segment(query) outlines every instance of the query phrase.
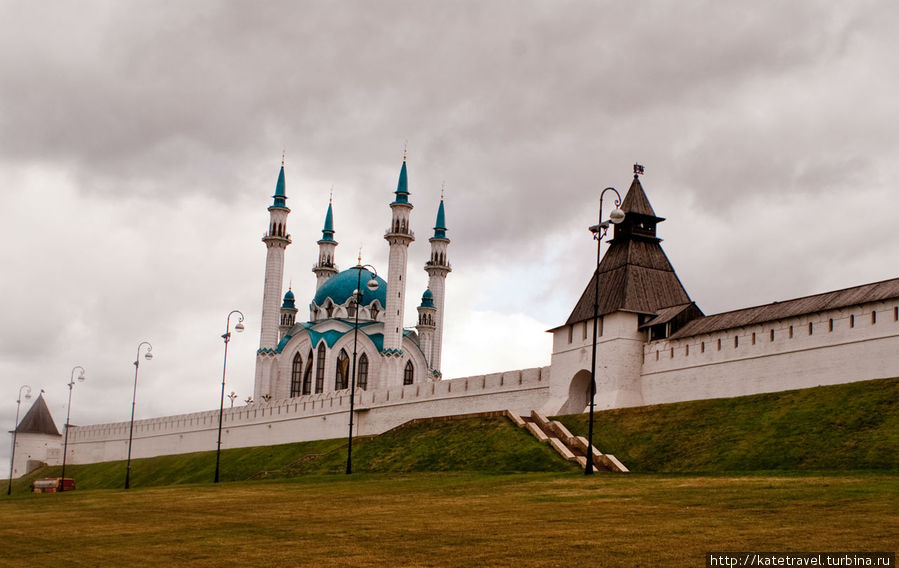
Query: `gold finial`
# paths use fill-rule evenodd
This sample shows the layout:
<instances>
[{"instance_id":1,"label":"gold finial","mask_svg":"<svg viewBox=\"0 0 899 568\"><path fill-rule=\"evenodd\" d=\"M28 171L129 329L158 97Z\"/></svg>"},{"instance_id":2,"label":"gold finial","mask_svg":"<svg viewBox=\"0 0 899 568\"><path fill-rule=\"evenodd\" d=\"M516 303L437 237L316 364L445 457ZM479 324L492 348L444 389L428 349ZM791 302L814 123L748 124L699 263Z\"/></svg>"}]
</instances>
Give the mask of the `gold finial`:
<instances>
[{"instance_id":1,"label":"gold finial","mask_svg":"<svg viewBox=\"0 0 899 568\"><path fill-rule=\"evenodd\" d=\"M445 179L442 183L441 188L441 201L445 200L444 199L445 187Z\"/></svg>"},{"instance_id":2,"label":"gold finial","mask_svg":"<svg viewBox=\"0 0 899 568\"><path fill-rule=\"evenodd\" d=\"M329 200L329 204L332 204L333 202L333 191L334 187L332 183L330 190Z\"/></svg>"},{"instance_id":3,"label":"gold finial","mask_svg":"<svg viewBox=\"0 0 899 568\"><path fill-rule=\"evenodd\" d=\"M362 247L360 244L359 250L357 264L357 266L362 266L361 261Z\"/></svg>"},{"instance_id":4,"label":"gold finial","mask_svg":"<svg viewBox=\"0 0 899 568\"><path fill-rule=\"evenodd\" d=\"M403 162L406 162L407 154L407 150L408 140L406 139L405 138L404 143Z\"/></svg>"},{"instance_id":5,"label":"gold finial","mask_svg":"<svg viewBox=\"0 0 899 568\"><path fill-rule=\"evenodd\" d=\"M292 279L290 279L289 282L289 291L292 291Z\"/></svg>"},{"instance_id":6,"label":"gold finial","mask_svg":"<svg viewBox=\"0 0 899 568\"><path fill-rule=\"evenodd\" d=\"M286 152L286 148L285 148L283 149L282 150L282 167L284 167L285 163Z\"/></svg>"}]
</instances>

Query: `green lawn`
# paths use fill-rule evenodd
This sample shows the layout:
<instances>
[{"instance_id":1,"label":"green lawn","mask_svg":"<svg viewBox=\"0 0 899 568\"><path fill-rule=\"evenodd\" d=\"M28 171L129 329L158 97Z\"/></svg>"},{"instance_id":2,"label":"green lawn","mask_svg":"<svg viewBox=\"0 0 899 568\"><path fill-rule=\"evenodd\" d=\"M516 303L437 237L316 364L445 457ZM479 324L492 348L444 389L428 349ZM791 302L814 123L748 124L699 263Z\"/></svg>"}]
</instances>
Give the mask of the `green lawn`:
<instances>
[{"instance_id":1,"label":"green lawn","mask_svg":"<svg viewBox=\"0 0 899 568\"><path fill-rule=\"evenodd\" d=\"M124 490L80 490L64 494L36 495L21 493L0 501L0 566L354 566L703 566L708 551L896 551L899 532L899 476L884 474L746 476L596 475L588 478L576 473L542 473L499 475L451 473L314 475L292 481L233 483Z\"/></svg>"}]
</instances>

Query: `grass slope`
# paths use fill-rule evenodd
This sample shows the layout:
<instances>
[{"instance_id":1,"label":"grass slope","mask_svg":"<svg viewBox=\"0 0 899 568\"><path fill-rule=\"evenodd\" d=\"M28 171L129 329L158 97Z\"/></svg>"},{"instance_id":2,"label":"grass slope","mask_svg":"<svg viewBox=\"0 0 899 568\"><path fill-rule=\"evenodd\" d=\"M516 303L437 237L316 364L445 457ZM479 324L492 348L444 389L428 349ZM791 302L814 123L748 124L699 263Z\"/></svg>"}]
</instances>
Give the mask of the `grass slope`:
<instances>
[{"instance_id":1,"label":"grass slope","mask_svg":"<svg viewBox=\"0 0 899 568\"><path fill-rule=\"evenodd\" d=\"M503 417L487 417L438 422L425 422L403 426L377 436L353 439L353 472L476 471L486 473L572 471L573 466L563 460L551 449ZM235 481L290 478L294 476L345 472L347 452L345 438L262 447L227 449L222 452L220 477L222 481ZM131 486L135 488L211 481L214 477L215 451L132 460ZM80 465L67 465L66 475L75 479L79 490L124 487L125 461ZM14 492L26 491L34 478L59 476L61 467L48 467L13 481Z\"/></svg>"},{"instance_id":2,"label":"grass slope","mask_svg":"<svg viewBox=\"0 0 899 568\"><path fill-rule=\"evenodd\" d=\"M602 451L614 454L633 472L713 472L767 470L870 470L899 471L899 378L895 378L741 397L698 401L596 412L594 435L595 445ZM587 414L559 417L573 433L587 436Z\"/></svg>"}]
</instances>

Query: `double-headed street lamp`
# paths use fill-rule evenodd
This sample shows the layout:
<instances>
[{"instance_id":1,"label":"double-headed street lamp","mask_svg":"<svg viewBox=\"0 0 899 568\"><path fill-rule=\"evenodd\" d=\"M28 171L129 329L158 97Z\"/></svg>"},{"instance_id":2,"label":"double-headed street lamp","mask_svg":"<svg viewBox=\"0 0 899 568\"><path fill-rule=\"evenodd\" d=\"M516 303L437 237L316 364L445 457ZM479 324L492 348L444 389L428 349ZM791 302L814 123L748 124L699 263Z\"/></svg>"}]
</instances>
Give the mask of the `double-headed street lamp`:
<instances>
[{"instance_id":1,"label":"double-headed street lamp","mask_svg":"<svg viewBox=\"0 0 899 568\"><path fill-rule=\"evenodd\" d=\"M16 437L19 420L19 413L23 390L26 391L24 396L26 400L31 398L31 387L27 385L22 385L19 390L17 402L17 410L13 433L12 449L12 453L10 467L9 483L8 488L7 495L11 495L12 482L13 476L14 460L16 445Z\"/></svg>"},{"instance_id":2,"label":"double-headed street lamp","mask_svg":"<svg viewBox=\"0 0 899 568\"><path fill-rule=\"evenodd\" d=\"M130 489L131 458L133 435L133 430L135 409L136 395L141 347L147 345L147 350L145 354L145 359L150 361L153 357L152 352L152 345L146 341L142 341L137 348L137 354L134 363L135 369L134 382L131 417L129 434L128 451L125 482L124 489Z\"/></svg>"},{"instance_id":3,"label":"double-headed street lamp","mask_svg":"<svg viewBox=\"0 0 899 568\"><path fill-rule=\"evenodd\" d=\"M239 320L235 327L235 331L239 333L245 329L243 324L244 316L239 310L232 310L228 315L226 321L226 332L222 336L225 345L224 352L224 356L222 382L218 428L218 435L214 481L215 483L219 483L220 464L221 444L223 413L223 409L225 393L225 383L227 359L228 345L231 336L230 327L230 319L232 315L239 314Z\"/></svg>"},{"instance_id":4,"label":"double-headed street lamp","mask_svg":"<svg viewBox=\"0 0 899 568\"><path fill-rule=\"evenodd\" d=\"M588 443L585 470L585 475L592 475L594 467L593 458L593 441L594 413L596 390L596 369L598 322L599 276L600 253L602 240L606 235L610 224L617 224L623 221L626 214L619 208L621 204L621 196L615 188L607 187L600 193L599 224L588 227L597 243L596 267L594 277L595 287L594 291L593 330L592 355L589 409ZM602 208L604 195L611 190L616 196L614 202L615 207L612 211L608 220L603 221Z\"/></svg>"},{"instance_id":5,"label":"double-headed street lamp","mask_svg":"<svg viewBox=\"0 0 899 568\"><path fill-rule=\"evenodd\" d=\"M70 425L70 416L72 392L75 381L75 371L80 370L77 380L82 383L85 379L85 371L83 367L79 366L74 366L71 372L70 381L68 384L69 392L67 408L67 414L65 426L64 446L63 455L61 479L58 491L65 491L65 473L67 457L67 442Z\"/></svg>"},{"instance_id":6,"label":"double-headed street lamp","mask_svg":"<svg viewBox=\"0 0 899 568\"><path fill-rule=\"evenodd\" d=\"M376 269L370 265L361 265L361 255L357 267L357 286L353 293L354 303L355 301L354 322L353 355L352 364L350 410L349 421L348 450L346 470L346 474L352 474L352 448L354 417L354 410L356 379L359 314L363 301L364 294L361 287L361 277L363 269L369 269L371 272L371 278L367 283L367 288L371 291L377 290L379 286Z\"/></svg>"}]
</instances>

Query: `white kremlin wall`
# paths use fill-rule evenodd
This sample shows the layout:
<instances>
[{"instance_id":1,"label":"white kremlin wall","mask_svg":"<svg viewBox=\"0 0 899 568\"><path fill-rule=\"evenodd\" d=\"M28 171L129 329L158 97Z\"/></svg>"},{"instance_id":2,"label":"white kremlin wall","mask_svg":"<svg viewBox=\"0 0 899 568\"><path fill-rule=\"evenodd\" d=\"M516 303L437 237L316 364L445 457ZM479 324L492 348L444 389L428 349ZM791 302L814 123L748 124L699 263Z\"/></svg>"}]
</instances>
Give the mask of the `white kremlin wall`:
<instances>
[{"instance_id":1,"label":"white kremlin wall","mask_svg":"<svg viewBox=\"0 0 899 568\"><path fill-rule=\"evenodd\" d=\"M662 340L646 343L643 350L642 384L644 404L653 404L702 399L729 397L899 376L899 310L894 299L886 302L867 303L840 309L830 310L702 335L673 340Z\"/></svg>"},{"instance_id":2,"label":"white kremlin wall","mask_svg":"<svg viewBox=\"0 0 899 568\"><path fill-rule=\"evenodd\" d=\"M523 414L542 407L547 399L549 388L549 367L543 367L404 386L375 391L357 391L355 407L357 412L356 435L378 434L416 418L452 415L508 409ZM268 445L344 437L348 434L350 396L348 389L226 409L223 414L222 449ZM219 412L213 410L202 412L135 421L132 458L215 450L216 446ZM67 463L78 464L127 459L129 422L72 427L69 437Z\"/></svg>"}]
</instances>

